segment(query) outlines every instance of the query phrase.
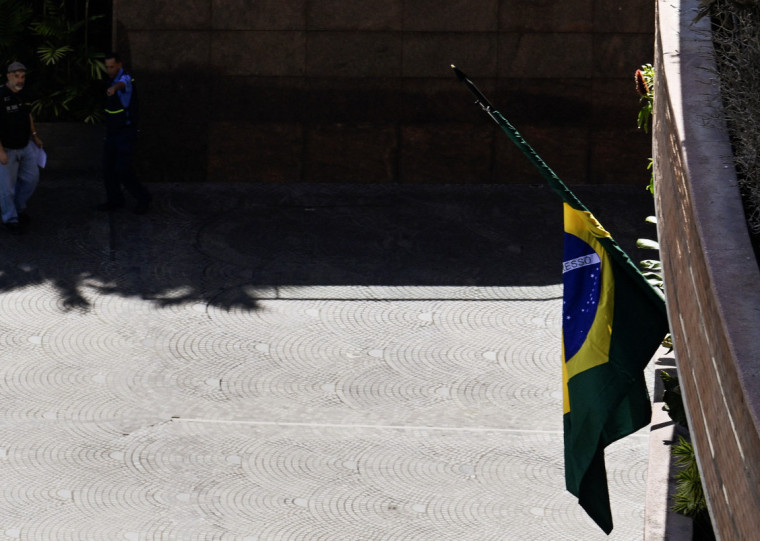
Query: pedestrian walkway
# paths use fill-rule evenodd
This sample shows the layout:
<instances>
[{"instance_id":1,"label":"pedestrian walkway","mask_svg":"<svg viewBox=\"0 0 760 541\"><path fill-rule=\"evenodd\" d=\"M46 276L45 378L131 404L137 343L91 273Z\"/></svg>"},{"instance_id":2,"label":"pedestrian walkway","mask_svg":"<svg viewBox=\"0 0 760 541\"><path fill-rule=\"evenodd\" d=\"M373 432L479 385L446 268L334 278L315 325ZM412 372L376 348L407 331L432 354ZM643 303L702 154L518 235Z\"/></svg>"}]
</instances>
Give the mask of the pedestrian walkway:
<instances>
[{"instance_id":1,"label":"pedestrian walkway","mask_svg":"<svg viewBox=\"0 0 760 541\"><path fill-rule=\"evenodd\" d=\"M560 376L561 252L561 202L545 186L155 185L154 209L143 217L125 210L108 215L89 211L102 194L96 181L87 178L43 181L30 209L33 219L30 233L20 237L0 233L0 480L0 540L415 540L637 540L642 538L648 438L646 429L610 447L607 454L615 531L605 537L564 489ZM576 191L625 247L650 232L644 221L652 200L641 187L600 187Z\"/></svg>"}]
</instances>

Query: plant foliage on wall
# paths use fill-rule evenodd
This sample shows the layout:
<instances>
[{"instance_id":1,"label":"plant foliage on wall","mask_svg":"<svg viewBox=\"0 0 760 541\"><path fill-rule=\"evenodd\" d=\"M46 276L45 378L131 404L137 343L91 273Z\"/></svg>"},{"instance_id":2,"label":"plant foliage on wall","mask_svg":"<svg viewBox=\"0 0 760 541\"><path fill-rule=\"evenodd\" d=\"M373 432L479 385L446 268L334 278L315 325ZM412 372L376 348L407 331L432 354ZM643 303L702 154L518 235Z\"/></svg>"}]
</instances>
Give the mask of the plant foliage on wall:
<instances>
[{"instance_id":1,"label":"plant foliage on wall","mask_svg":"<svg viewBox=\"0 0 760 541\"><path fill-rule=\"evenodd\" d=\"M33 114L38 121L74 121L95 122L99 119L102 106L102 80L105 76L104 61L106 47L110 40L106 14L111 2L92 2L85 0L0 0L0 59L3 68L14 61L20 61L27 66L27 85L29 98L33 100Z\"/></svg>"}]
</instances>

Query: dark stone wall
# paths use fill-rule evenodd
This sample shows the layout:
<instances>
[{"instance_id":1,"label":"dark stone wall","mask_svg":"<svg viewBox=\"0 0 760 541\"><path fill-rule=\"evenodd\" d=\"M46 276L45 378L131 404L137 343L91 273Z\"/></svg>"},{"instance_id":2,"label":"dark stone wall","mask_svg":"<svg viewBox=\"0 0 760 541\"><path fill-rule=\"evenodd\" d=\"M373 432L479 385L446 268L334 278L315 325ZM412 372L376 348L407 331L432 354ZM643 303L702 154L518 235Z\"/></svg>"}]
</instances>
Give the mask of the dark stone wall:
<instances>
[{"instance_id":1,"label":"dark stone wall","mask_svg":"<svg viewBox=\"0 0 760 541\"><path fill-rule=\"evenodd\" d=\"M531 183L542 181L530 165L473 102L465 87L452 74L450 63L464 70L557 173L569 183L646 183L650 138L635 127L638 102L632 79L635 68L652 60L654 15L652 2L579 0L560 2L544 0L369 0L363 3L344 0L135 0L117 3L117 43L140 83L143 135L140 164L144 177L155 180L199 180L281 182Z\"/></svg>"}]
</instances>

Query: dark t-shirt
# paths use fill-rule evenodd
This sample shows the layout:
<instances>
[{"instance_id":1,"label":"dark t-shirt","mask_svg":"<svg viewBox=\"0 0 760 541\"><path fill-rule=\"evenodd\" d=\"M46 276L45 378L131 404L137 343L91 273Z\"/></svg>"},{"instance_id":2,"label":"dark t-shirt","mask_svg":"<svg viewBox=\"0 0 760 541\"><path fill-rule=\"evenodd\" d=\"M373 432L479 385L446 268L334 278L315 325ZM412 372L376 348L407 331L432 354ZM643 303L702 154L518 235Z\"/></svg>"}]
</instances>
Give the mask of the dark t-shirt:
<instances>
[{"instance_id":1,"label":"dark t-shirt","mask_svg":"<svg viewBox=\"0 0 760 541\"><path fill-rule=\"evenodd\" d=\"M29 142L31 133L29 115L30 117L31 105L26 102L23 90L16 94L5 85L0 86L0 141L4 148L15 149L25 148Z\"/></svg>"}]
</instances>

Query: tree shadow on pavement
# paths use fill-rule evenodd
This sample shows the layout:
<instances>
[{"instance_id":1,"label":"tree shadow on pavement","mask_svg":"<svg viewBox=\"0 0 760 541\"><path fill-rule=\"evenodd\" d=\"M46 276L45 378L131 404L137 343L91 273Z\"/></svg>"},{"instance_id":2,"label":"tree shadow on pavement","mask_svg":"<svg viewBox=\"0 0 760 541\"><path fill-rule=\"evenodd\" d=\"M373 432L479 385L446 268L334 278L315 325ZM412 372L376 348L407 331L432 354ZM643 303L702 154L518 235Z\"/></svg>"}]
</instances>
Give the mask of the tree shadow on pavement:
<instances>
[{"instance_id":1,"label":"tree shadow on pavement","mask_svg":"<svg viewBox=\"0 0 760 541\"><path fill-rule=\"evenodd\" d=\"M62 310L87 309L97 295L118 295L149 300L163 306L187 303L205 303L227 308L255 309L257 298L274 297L282 286L453 286L470 287L544 286L561 283L562 233L562 201L546 186L508 185L269 185L167 184L153 185L154 205L149 214L137 217L127 209L107 215L91 210L102 194L98 182L88 178L44 180L29 207L34 220L27 235L14 237L0 230L0 249L3 253L0 277L0 291L20 291L30 286L56 289ZM654 228L643 221L652 211L652 197L641 187L609 186L576 186L575 191L635 261L651 255L636 253L635 240L638 236L655 237Z\"/></svg>"}]
</instances>

